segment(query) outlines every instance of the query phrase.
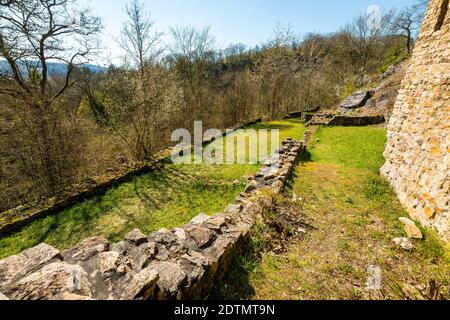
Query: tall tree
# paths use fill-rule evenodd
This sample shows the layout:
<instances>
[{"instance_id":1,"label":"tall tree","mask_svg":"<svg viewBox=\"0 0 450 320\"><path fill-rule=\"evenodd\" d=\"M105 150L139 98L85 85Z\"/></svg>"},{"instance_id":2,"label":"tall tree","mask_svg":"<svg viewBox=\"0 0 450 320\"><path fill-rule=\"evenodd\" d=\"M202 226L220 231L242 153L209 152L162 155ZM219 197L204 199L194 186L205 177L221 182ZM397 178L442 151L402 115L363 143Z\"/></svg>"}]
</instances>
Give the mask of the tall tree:
<instances>
[{"instance_id":1,"label":"tall tree","mask_svg":"<svg viewBox=\"0 0 450 320\"><path fill-rule=\"evenodd\" d=\"M162 47L160 44L162 33L158 32L154 27L154 22L150 19L150 14L146 12L145 5L138 0L133 0L125 6L124 10L127 15L129 20L122 26L121 36L119 40L119 44L139 69L142 77L144 77L145 69L145 64L148 62L154 62L163 51Z\"/></svg>"},{"instance_id":2,"label":"tall tree","mask_svg":"<svg viewBox=\"0 0 450 320\"><path fill-rule=\"evenodd\" d=\"M97 36L102 27L100 19L91 15L89 9L81 9L75 0L0 0L0 57L6 60L10 69L3 77L6 83L0 87L0 94L12 98L19 114L18 106L25 107L20 114L23 126L27 131L22 135L27 141L29 148L24 154L24 165L29 166L33 161L36 165L28 171L34 176L38 170L42 179L33 181L51 193L55 192L61 182L68 174L65 169L69 162L66 157L68 151L76 149L65 139L74 132L63 118L67 115L66 104L62 102L65 92L77 82L74 73L78 66L88 62L90 57L99 46ZM49 67L52 62L58 62L64 65L62 80L50 76Z\"/></svg>"},{"instance_id":3,"label":"tall tree","mask_svg":"<svg viewBox=\"0 0 450 320\"><path fill-rule=\"evenodd\" d=\"M342 47L342 53L351 59L354 70L352 72L364 74L371 70L370 61L374 61L377 57L380 58L379 54L379 50L385 42L385 36L388 34L393 12L389 11L378 17L379 21L373 25L369 22L372 16L368 13L362 14L354 18L352 22L347 24L339 33L339 41Z\"/></svg>"},{"instance_id":4,"label":"tall tree","mask_svg":"<svg viewBox=\"0 0 450 320\"><path fill-rule=\"evenodd\" d=\"M70 87L74 84L71 75L76 67L88 62L88 58L93 51L98 48L98 42L95 36L101 31L101 22L99 18L90 15L89 9L79 10L75 1L71 0L0 0L0 56L8 62L13 80L16 85L0 89L0 93L9 95L15 98L21 99L27 104L35 108L47 108ZM67 64L63 83L56 88L49 80L49 70L48 66L51 61ZM29 81L26 76L30 74L39 68L38 76L33 79L37 81ZM24 73L24 68L29 69Z\"/></svg>"},{"instance_id":5,"label":"tall tree","mask_svg":"<svg viewBox=\"0 0 450 320\"><path fill-rule=\"evenodd\" d=\"M410 55L415 35L420 26L423 19L426 6L428 1L421 1L416 4L411 6L406 7L397 12L396 13L393 18L391 27L394 34L397 34L405 38L406 42L406 48L408 53Z\"/></svg>"},{"instance_id":6,"label":"tall tree","mask_svg":"<svg viewBox=\"0 0 450 320\"><path fill-rule=\"evenodd\" d=\"M181 79L184 83L184 94L189 110L189 114L193 114L196 119L207 106L204 105L202 91L207 74L209 64L214 60L215 54L214 50L215 38L211 33L209 27L201 29L191 26L186 27L180 27L172 28L170 32L172 39L169 49L172 55L170 58L171 62L177 71Z\"/></svg>"}]
</instances>

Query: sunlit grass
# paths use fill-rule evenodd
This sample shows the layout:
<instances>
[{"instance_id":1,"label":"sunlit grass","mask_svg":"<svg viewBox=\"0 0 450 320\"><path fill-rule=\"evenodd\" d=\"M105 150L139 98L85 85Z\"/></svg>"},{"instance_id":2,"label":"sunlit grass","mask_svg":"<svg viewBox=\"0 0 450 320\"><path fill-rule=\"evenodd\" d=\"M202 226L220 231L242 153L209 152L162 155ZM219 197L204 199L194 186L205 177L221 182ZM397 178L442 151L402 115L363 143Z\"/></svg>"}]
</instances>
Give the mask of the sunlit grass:
<instances>
[{"instance_id":1,"label":"sunlit grass","mask_svg":"<svg viewBox=\"0 0 450 320\"><path fill-rule=\"evenodd\" d=\"M290 120L274 121L270 122L260 123L241 129L224 137L218 138L207 146L202 154L198 154L191 150L183 156L177 159L177 163L194 164L199 164L203 163L212 164L224 164L228 165L239 164L259 164L264 161L267 156L273 154L283 140L290 138L297 140L301 140L306 131L306 127L302 121L295 119Z\"/></svg>"},{"instance_id":2,"label":"sunlit grass","mask_svg":"<svg viewBox=\"0 0 450 320\"><path fill-rule=\"evenodd\" d=\"M76 244L81 239L92 236L104 236L112 241L120 240L125 234L135 228L139 228L146 234L164 227L169 228L179 226L188 221L200 213L213 214L220 211L240 193L243 187L243 182L237 185L227 182L216 183L198 179L175 177L166 174L152 173L137 178L110 190L104 195L83 202L61 213L37 221L15 234L0 240L0 251L2 257L13 254L42 242L64 249Z\"/></svg>"}]
</instances>

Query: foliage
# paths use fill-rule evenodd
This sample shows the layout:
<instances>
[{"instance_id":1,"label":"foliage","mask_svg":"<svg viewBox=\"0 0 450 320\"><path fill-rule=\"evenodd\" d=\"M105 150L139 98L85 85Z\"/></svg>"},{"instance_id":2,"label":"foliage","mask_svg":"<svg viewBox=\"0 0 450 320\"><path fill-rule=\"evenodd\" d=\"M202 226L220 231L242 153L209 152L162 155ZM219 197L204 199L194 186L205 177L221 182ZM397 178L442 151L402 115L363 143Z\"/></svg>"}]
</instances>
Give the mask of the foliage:
<instances>
[{"instance_id":1,"label":"foliage","mask_svg":"<svg viewBox=\"0 0 450 320\"><path fill-rule=\"evenodd\" d=\"M18 144L13 153L8 155L19 170L13 172L22 183L31 184L32 198L54 195L59 190L74 182L74 178L80 166L80 152L83 148L83 128L78 125L82 122L74 118L73 107L68 101L70 97L69 90L76 82L76 68L86 62L98 46L97 37L102 27L100 19L94 16L86 9L78 9L74 3L68 0L54 1L28 0L30 1L1 1L0 6L0 57L6 60L10 71L0 87L0 94L12 106L6 112L14 112L15 120L7 136L12 139L7 146ZM49 72L49 64L55 60L66 64L66 69L61 78L51 79ZM73 138L79 138L79 145Z\"/></svg>"}]
</instances>

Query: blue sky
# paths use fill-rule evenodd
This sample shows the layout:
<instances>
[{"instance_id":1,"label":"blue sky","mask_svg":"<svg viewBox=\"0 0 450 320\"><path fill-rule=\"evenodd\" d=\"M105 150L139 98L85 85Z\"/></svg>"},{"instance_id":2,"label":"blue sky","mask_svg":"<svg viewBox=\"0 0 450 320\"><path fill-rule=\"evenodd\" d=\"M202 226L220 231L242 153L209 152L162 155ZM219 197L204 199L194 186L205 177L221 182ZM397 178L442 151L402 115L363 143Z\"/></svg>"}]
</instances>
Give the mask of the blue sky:
<instances>
[{"instance_id":1,"label":"blue sky","mask_svg":"<svg viewBox=\"0 0 450 320\"><path fill-rule=\"evenodd\" d=\"M229 44L241 42L250 46L256 45L266 40L271 36L273 28L277 23L286 24L291 24L296 32L301 35L312 31L325 33L335 31L357 14L364 13L370 5L376 5L385 9L413 4L417 0L276 0L143 0L147 8L151 13L157 28L161 31L167 33L170 26L195 25L199 27L210 26L212 33L216 36L217 47L224 48ZM119 55L113 39L118 36L122 25L126 18L122 10L127 0L81 0L92 8L94 13L102 17L105 27L103 38L103 45L111 50L111 55L115 57Z\"/></svg>"}]
</instances>

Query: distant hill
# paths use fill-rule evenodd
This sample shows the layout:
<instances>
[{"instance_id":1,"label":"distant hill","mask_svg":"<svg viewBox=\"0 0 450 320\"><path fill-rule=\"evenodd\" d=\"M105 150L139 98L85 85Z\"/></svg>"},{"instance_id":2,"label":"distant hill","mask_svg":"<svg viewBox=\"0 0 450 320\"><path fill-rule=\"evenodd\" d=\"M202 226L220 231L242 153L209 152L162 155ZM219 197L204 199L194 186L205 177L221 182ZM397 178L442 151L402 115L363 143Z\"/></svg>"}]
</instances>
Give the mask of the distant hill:
<instances>
[{"instance_id":1,"label":"distant hill","mask_svg":"<svg viewBox=\"0 0 450 320\"><path fill-rule=\"evenodd\" d=\"M59 76L64 75L67 71L67 65L62 63L47 62L49 76ZM80 68L90 69L89 70L94 73L99 73L104 72L108 69L106 68L95 65L89 64L85 64L80 66ZM10 74L11 70L8 63L4 60L0 60L0 74ZM19 64L21 72L24 76L27 76L27 68L25 63L21 63ZM40 69L40 63L36 61L37 62L31 62Z\"/></svg>"}]
</instances>

